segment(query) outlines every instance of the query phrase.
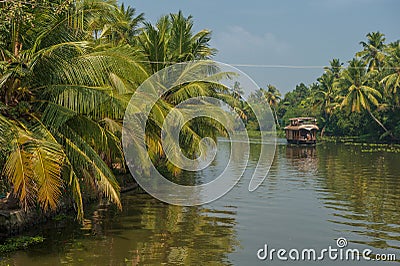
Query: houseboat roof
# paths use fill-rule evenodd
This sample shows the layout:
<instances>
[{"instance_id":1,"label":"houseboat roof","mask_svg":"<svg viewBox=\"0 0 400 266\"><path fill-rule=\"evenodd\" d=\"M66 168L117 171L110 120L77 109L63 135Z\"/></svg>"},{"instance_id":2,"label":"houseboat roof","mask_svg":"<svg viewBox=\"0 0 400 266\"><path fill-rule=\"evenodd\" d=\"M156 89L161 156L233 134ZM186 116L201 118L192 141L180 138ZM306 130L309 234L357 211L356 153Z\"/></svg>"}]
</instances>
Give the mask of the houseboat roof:
<instances>
[{"instance_id":1,"label":"houseboat roof","mask_svg":"<svg viewBox=\"0 0 400 266\"><path fill-rule=\"evenodd\" d=\"M285 127L284 129L287 130L299 130L303 129L311 131L309 130L319 130L319 127L317 125L311 124L304 124L302 125L294 126L290 125Z\"/></svg>"},{"instance_id":2,"label":"houseboat roof","mask_svg":"<svg viewBox=\"0 0 400 266\"><path fill-rule=\"evenodd\" d=\"M296 118L292 118L288 119L291 121L298 120L311 120L316 121L316 118L312 117L297 117Z\"/></svg>"},{"instance_id":3,"label":"houseboat roof","mask_svg":"<svg viewBox=\"0 0 400 266\"><path fill-rule=\"evenodd\" d=\"M296 117L298 118L293 118L289 119L290 121L290 125L287 126L283 129L288 130L299 130L303 129L311 131L312 130L319 130L318 126L316 124L317 119L313 117ZM307 123L302 123L305 122Z\"/></svg>"}]
</instances>

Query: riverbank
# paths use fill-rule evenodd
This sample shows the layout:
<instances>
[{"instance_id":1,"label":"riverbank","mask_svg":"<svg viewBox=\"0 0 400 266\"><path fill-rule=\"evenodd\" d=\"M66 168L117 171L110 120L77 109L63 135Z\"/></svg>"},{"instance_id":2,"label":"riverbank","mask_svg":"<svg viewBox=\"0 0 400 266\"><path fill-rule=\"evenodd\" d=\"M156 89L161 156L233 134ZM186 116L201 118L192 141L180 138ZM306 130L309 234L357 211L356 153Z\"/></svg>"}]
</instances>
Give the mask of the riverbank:
<instances>
[{"instance_id":1,"label":"riverbank","mask_svg":"<svg viewBox=\"0 0 400 266\"><path fill-rule=\"evenodd\" d=\"M346 145L362 146L363 147L362 151L365 152L381 151L390 152L400 152L400 145L399 143L395 143L376 140L366 139L362 137L356 136L337 137L331 136L325 136L323 137L319 137L318 140L319 142L336 143L342 143Z\"/></svg>"},{"instance_id":2,"label":"riverbank","mask_svg":"<svg viewBox=\"0 0 400 266\"><path fill-rule=\"evenodd\" d=\"M350 143L354 143L354 145L361 144L367 144L379 146L390 146L395 147L400 149L400 143L393 141L392 142L385 140L375 139L368 135L358 136L325 136L321 137L318 133L317 138L318 142L341 143L349 144ZM247 133L249 137L255 139L260 138L261 131L248 130ZM284 128L280 128L275 131L277 138L286 138Z\"/></svg>"},{"instance_id":3,"label":"riverbank","mask_svg":"<svg viewBox=\"0 0 400 266\"><path fill-rule=\"evenodd\" d=\"M75 215L74 210L72 203L67 203L69 204L64 204L57 209L57 211L46 213L43 212L39 209L23 210L25 209L17 208L0 210L0 241L9 238L9 237L19 235L34 228L35 227L61 216L69 216L73 217ZM125 186L121 187L120 193L126 193L134 190L139 187L137 183L130 183ZM94 200L88 200L85 204L90 204L94 202Z\"/></svg>"}]
</instances>

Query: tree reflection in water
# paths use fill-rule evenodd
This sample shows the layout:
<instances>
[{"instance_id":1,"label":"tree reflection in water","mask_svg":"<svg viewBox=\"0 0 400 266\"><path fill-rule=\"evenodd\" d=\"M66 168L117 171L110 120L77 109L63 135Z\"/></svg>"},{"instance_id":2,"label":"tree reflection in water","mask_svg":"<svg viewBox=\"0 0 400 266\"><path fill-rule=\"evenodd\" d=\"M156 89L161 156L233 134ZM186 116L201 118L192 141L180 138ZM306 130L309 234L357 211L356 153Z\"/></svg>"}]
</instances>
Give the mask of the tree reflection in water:
<instances>
[{"instance_id":1,"label":"tree reflection in water","mask_svg":"<svg viewBox=\"0 0 400 266\"><path fill-rule=\"evenodd\" d=\"M360 146L326 144L317 148L319 160L318 167L318 178L322 189L321 194L325 207L332 211L331 222L345 226L346 230L355 233L360 236L351 242L369 245L378 248L387 248L400 249L400 163L400 154L383 152L363 153Z\"/></svg>"}]
</instances>

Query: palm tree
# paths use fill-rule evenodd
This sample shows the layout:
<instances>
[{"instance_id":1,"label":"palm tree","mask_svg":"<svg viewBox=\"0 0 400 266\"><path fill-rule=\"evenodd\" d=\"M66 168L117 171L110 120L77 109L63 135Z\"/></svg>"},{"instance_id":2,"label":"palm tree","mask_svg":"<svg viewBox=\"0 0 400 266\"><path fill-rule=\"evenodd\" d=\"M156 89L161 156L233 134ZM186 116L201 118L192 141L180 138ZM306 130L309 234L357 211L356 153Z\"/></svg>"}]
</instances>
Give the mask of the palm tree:
<instances>
[{"instance_id":1,"label":"palm tree","mask_svg":"<svg viewBox=\"0 0 400 266\"><path fill-rule=\"evenodd\" d=\"M193 21L191 16L185 18L180 10L179 13L161 17L154 26L148 22L144 23L144 28L138 39L138 43L141 50L151 64L151 68L154 73L173 63L194 60L208 59L215 54L216 50L209 47L209 43L211 36L211 31L204 29L196 33L193 33Z\"/></svg>"},{"instance_id":2,"label":"palm tree","mask_svg":"<svg viewBox=\"0 0 400 266\"><path fill-rule=\"evenodd\" d=\"M205 29L195 34L191 31L193 23L191 17L186 18L180 13L161 18L154 27L147 22L141 34L132 38L139 43L137 48L129 45L134 28L124 23L130 20L133 12L118 7L111 1L91 0L51 6L39 5L40 11L23 7L24 16L12 17L1 25L0 48L1 55L0 70L0 151L5 160L3 175L26 209L38 203L45 210L54 210L65 197L71 196L76 204L79 220L83 217L83 198L89 194L102 195L120 207L119 186L111 169L114 162L124 163L120 139L123 115L131 97L139 85L153 73L174 62L209 58L216 51L209 47L210 32ZM178 171L165 157L161 144L161 126L166 115L174 105L195 96L209 96L227 101L232 100L228 88L215 83L203 82L194 82L174 87L158 101L150 115L145 137L150 157L165 165L174 174ZM206 118L190 121L182 130L181 146L189 156L195 157L200 140L205 136L216 137L216 132L224 133L222 127L215 121ZM104 29L104 35L97 39L96 32ZM115 20L123 12L123 20ZM1 5L14 5L13 1ZM33 20L20 19L27 17ZM157 61L149 63L143 61Z\"/></svg>"},{"instance_id":3,"label":"palm tree","mask_svg":"<svg viewBox=\"0 0 400 266\"><path fill-rule=\"evenodd\" d=\"M207 96L227 102L228 104L234 102L235 100L227 87L218 83L218 80L227 76L227 74L220 72L213 74L210 70L210 61L195 61L187 64L181 69L179 64L176 69L182 70L179 75L164 75L164 72L156 74L159 76L158 84L170 84L172 87L165 91L150 110L143 112L149 106L143 103L143 107L131 106L129 114L140 122L144 112L147 120L144 134L146 145L145 150L142 143L143 135L136 132L131 132L129 136L133 139L131 146L135 150L135 154L139 154L132 162L133 165L137 164L141 166L139 170L147 174L151 165L143 163L140 155L147 153L155 166L165 168L171 173L177 175L183 170L171 163L166 155L166 150L173 155L183 153L189 158L197 158L199 154L200 141L205 137L211 137L216 141L217 133L224 134L226 133L223 128L216 120L205 117L197 117L182 125L179 136L179 145L164 147L162 140L162 127L168 114L178 104L195 97ZM206 103L198 99L195 105L189 105L185 108L180 108L174 110L180 112L187 114L195 114L200 108L209 108ZM207 81L202 81L184 82L200 73L207 73L208 76ZM176 119L176 123L170 122L174 127L178 127L179 119ZM136 128L134 124L131 128Z\"/></svg>"},{"instance_id":4,"label":"palm tree","mask_svg":"<svg viewBox=\"0 0 400 266\"><path fill-rule=\"evenodd\" d=\"M388 55L384 63L385 68L382 72L384 76L380 82L380 83L384 85L387 95L393 96L394 101L398 108L400 105L400 43L398 42L388 46L387 51Z\"/></svg>"},{"instance_id":5,"label":"palm tree","mask_svg":"<svg viewBox=\"0 0 400 266\"><path fill-rule=\"evenodd\" d=\"M315 107L321 110L322 116L324 119L324 125L321 131L321 137L323 137L326 128L329 123L331 117L334 110L337 106L337 103L335 102L337 81L336 80L336 74L328 69L321 77L316 80L320 83L319 84L318 88L311 97Z\"/></svg>"},{"instance_id":6,"label":"palm tree","mask_svg":"<svg viewBox=\"0 0 400 266\"><path fill-rule=\"evenodd\" d=\"M245 104L242 98L243 93L244 93L243 89L238 81L235 81L233 86L231 94L232 98L231 106L233 106L233 110L238 114L239 118L243 119L247 119L247 116L244 110L245 108Z\"/></svg>"},{"instance_id":7,"label":"palm tree","mask_svg":"<svg viewBox=\"0 0 400 266\"><path fill-rule=\"evenodd\" d=\"M122 3L119 9L114 9L113 15L115 16L110 20L104 20L104 18L98 17L101 21L99 24L103 24L101 32L100 39L104 39L115 44L135 44L136 37L139 32L138 28L140 24L144 21L144 14L142 13L136 16L136 10L129 6L126 9L123 3Z\"/></svg>"},{"instance_id":8,"label":"palm tree","mask_svg":"<svg viewBox=\"0 0 400 266\"><path fill-rule=\"evenodd\" d=\"M280 126L276 111L278 105L281 99L281 94L278 89L274 86L270 84L267 85L268 90L261 89L263 93L265 100L269 105L272 109L274 113L275 119L275 121L278 127L280 127Z\"/></svg>"},{"instance_id":9,"label":"palm tree","mask_svg":"<svg viewBox=\"0 0 400 266\"><path fill-rule=\"evenodd\" d=\"M127 84L139 83L147 74L142 67L135 63L135 51L126 47L118 47L96 52L88 41L82 41L82 36L86 35L86 19L72 18L68 7L55 13L52 6L39 5L40 10L31 13L32 19L29 23L33 23L36 27L29 30L22 20L11 18L11 23L3 25L7 28L17 24L17 29L28 29L24 31L12 32L4 38L9 41L0 46L2 57L0 72L0 151L6 158L2 174L12 186L14 194L18 195L21 205L27 208L37 203L45 210L55 210L65 196L64 190L70 192L76 204L79 219L83 218L83 206L82 199L85 194L93 192L103 195L118 206L122 206L119 199L119 186L111 169L99 154L112 153L114 158L123 158L119 138L107 124L110 119L121 119L125 108L124 103L129 101L129 96L125 97L120 93L121 87L128 91L129 86L118 86L122 83ZM133 72L139 80L124 81L121 77ZM83 9L76 13L89 17L90 10ZM72 23L76 28L71 26L71 21L79 21L84 24ZM73 3L70 8L77 8Z\"/></svg>"},{"instance_id":10,"label":"palm tree","mask_svg":"<svg viewBox=\"0 0 400 266\"><path fill-rule=\"evenodd\" d=\"M232 93L232 94L235 99L240 99L242 96L244 92L242 86L241 88L240 82L236 81L235 81L233 86Z\"/></svg>"},{"instance_id":11,"label":"palm tree","mask_svg":"<svg viewBox=\"0 0 400 266\"><path fill-rule=\"evenodd\" d=\"M216 49L210 48L209 42L211 35L210 31L205 29L198 32L193 32L193 20L191 16L185 18L180 10L177 14L171 14L161 17L154 25L148 22L144 22L144 27L137 39L139 49L143 54L149 65L150 72L155 73L174 63L187 61L208 59L215 54ZM192 97L203 96L208 96L221 99L231 104L235 101L228 89L222 86L205 82L194 82L189 84L185 84L175 87L170 90L157 102L155 107L149 117L149 121L147 125L146 134L147 147L151 158L159 165L166 165L169 171L175 174L179 173L180 169L167 161L161 143L161 126L166 115L171 109L175 105ZM188 157L195 157L198 152L198 144L202 137L209 136L216 138L216 132L224 133L220 125L211 119L205 118L197 118L186 125L182 130L181 146ZM195 64L190 67L201 67L201 62L198 66Z\"/></svg>"},{"instance_id":12,"label":"palm tree","mask_svg":"<svg viewBox=\"0 0 400 266\"><path fill-rule=\"evenodd\" d=\"M176 14L170 14L170 20L171 28L169 43L169 49L171 57L170 60L180 62L188 61L193 60L201 60L210 59L210 57L216 53L216 50L210 47L209 43L211 39L211 31L204 29L196 33L193 32L193 20L192 16L184 17L182 12L180 11Z\"/></svg>"},{"instance_id":13,"label":"palm tree","mask_svg":"<svg viewBox=\"0 0 400 266\"><path fill-rule=\"evenodd\" d=\"M344 63L341 63L339 59L333 59L328 63L330 63L330 67L328 68L327 66L325 69L330 71L334 76L336 79L339 78L340 74L343 64Z\"/></svg>"},{"instance_id":14,"label":"palm tree","mask_svg":"<svg viewBox=\"0 0 400 266\"><path fill-rule=\"evenodd\" d=\"M390 134L386 127L374 116L371 110L373 106L379 106L379 99L383 97L380 92L374 88L370 86L371 82L376 74L376 71L371 71L367 72L365 63L357 59L354 59L349 62L348 68L343 71L341 76L340 83L340 87L343 91L344 95L341 107L349 108L353 112L360 112L365 109L377 124L378 123L386 133Z\"/></svg>"},{"instance_id":15,"label":"palm tree","mask_svg":"<svg viewBox=\"0 0 400 266\"><path fill-rule=\"evenodd\" d=\"M367 42L362 41L359 43L363 46L364 50L360 52L359 51L356 55L362 58L368 65L368 70L371 71L375 70L379 70L384 59L384 54L383 52L385 39L384 34L383 34L378 31L379 32L374 32L366 34L367 40Z\"/></svg>"}]
</instances>

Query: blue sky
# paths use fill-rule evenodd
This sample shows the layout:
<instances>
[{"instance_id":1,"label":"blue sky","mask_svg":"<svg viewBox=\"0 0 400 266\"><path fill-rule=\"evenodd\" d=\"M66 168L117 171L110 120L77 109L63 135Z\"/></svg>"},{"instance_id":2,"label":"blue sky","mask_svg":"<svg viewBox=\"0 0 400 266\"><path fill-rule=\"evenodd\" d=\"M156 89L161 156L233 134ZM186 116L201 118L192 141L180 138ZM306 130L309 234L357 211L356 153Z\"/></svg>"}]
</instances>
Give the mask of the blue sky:
<instances>
[{"instance_id":1,"label":"blue sky","mask_svg":"<svg viewBox=\"0 0 400 266\"><path fill-rule=\"evenodd\" d=\"M144 12L147 20L154 22L162 15L182 10L185 16L191 14L194 18L196 31L205 28L213 30L212 46L220 50L214 60L230 64L273 65L318 66L327 65L332 58L338 58L344 62L350 60L361 47L358 42L365 40L365 36L368 32L379 31L386 35L387 42L400 39L400 1L396 0L273 0L233 0L204 0L200 1L180 0L147 0L137 1L127 0L123 2L134 7L140 12ZM260 87L264 87L268 84L273 84L283 93L294 89L295 85L301 82L309 84L315 81L323 72L323 68L309 69L238 67L252 78Z\"/></svg>"}]
</instances>

